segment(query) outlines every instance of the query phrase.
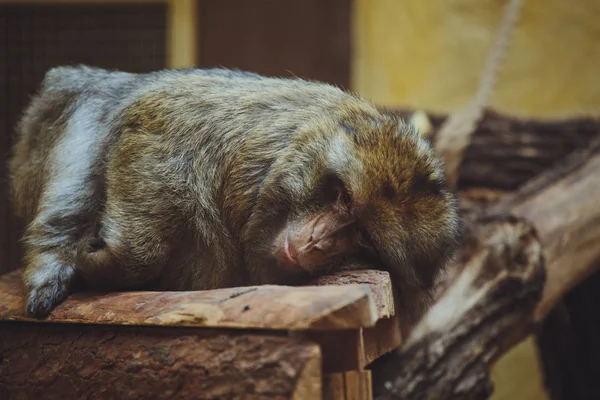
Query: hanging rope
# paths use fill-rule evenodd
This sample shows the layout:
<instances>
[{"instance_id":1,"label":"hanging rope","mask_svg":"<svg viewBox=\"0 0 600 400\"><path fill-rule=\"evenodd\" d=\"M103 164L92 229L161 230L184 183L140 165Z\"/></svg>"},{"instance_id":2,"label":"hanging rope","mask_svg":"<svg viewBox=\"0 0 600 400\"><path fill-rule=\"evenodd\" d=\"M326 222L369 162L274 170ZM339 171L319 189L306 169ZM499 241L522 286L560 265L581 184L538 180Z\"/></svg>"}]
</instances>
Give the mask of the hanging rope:
<instances>
[{"instance_id":1,"label":"hanging rope","mask_svg":"<svg viewBox=\"0 0 600 400\"><path fill-rule=\"evenodd\" d=\"M494 43L481 77L477 92L464 108L450 115L439 130L435 144L436 153L444 159L448 183L456 188L458 177L459 167L462 161L464 153L490 101L502 63L506 54L511 36L524 4L525 0L509 0Z\"/></svg>"}]
</instances>

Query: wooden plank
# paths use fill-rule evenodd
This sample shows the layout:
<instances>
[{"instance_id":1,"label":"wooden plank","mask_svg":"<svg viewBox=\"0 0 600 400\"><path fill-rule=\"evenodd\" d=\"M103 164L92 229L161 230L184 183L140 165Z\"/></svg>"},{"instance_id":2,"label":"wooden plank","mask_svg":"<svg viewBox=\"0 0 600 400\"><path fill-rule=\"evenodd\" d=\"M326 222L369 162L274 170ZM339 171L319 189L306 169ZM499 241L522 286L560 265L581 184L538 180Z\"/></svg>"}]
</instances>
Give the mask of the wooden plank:
<instances>
[{"instance_id":1,"label":"wooden plank","mask_svg":"<svg viewBox=\"0 0 600 400\"><path fill-rule=\"evenodd\" d=\"M377 307L367 284L351 284L343 286L321 286L289 287L272 285L189 292L129 292L107 293L88 292L74 294L56 308L44 322L176 326L218 327L223 328L301 330L305 329L324 330L349 329L373 326L378 318ZM0 277L0 320L37 321L24 315L24 297L20 276L21 271L15 271Z\"/></svg>"},{"instance_id":2,"label":"wooden plank","mask_svg":"<svg viewBox=\"0 0 600 400\"><path fill-rule=\"evenodd\" d=\"M371 371L363 371L354 370L341 373L329 374L325 375L323 381L323 400L372 400L372 382Z\"/></svg>"},{"instance_id":3,"label":"wooden plank","mask_svg":"<svg viewBox=\"0 0 600 400\"><path fill-rule=\"evenodd\" d=\"M374 327L337 331L309 331L293 332L290 336L306 339L319 344L322 350L323 368L324 373L338 373L350 370L362 370L369 364L389 352L401 346L403 337L397 317L379 319Z\"/></svg>"},{"instance_id":4,"label":"wooden plank","mask_svg":"<svg viewBox=\"0 0 600 400\"><path fill-rule=\"evenodd\" d=\"M1 357L0 380L0 398L23 398L65 399L106 398L197 399L233 398L320 399L322 392L319 348L315 344L290 338L241 332L225 334L209 329L175 329L78 325L38 324L19 322L0 322L0 353Z\"/></svg>"},{"instance_id":5,"label":"wooden plank","mask_svg":"<svg viewBox=\"0 0 600 400\"><path fill-rule=\"evenodd\" d=\"M367 364L365 357L365 348L361 329L354 329L352 330L328 331L312 331L292 332L289 336L299 339L310 341L318 344L321 348L323 361L323 369L324 373L340 373L348 370L363 369Z\"/></svg>"},{"instance_id":6,"label":"wooden plank","mask_svg":"<svg viewBox=\"0 0 600 400\"><path fill-rule=\"evenodd\" d=\"M344 374L342 373L326 374L323 379L323 400L339 400L345 398L345 389Z\"/></svg>"},{"instance_id":7,"label":"wooden plank","mask_svg":"<svg viewBox=\"0 0 600 400\"><path fill-rule=\"evenodd\" d=\"M305 362L297 379L297 383L292 396L291 395L292 400L300 400L313 399L318 400L322 399L323 388L322 387L322 364L321 355L319 347L316 345L309 350L311 357ZM289 362L289 360L281 360L284 362Z\"/></svg>"},{"instance_id":8,"label":"wooden plank","mask_svg":"<svg viewBox=\"0 0 600 400\"><path fill-rule=\"evenodd\" d=\"M344 374L346 398L348 400L372 400L371 377L371 371L366 371L349 371Z\"/></svg>"},{"instance_id":9,"label":"wooden plank","mask_svg":"<svg viewBox=\"0 0 600 400\"><path fill-rule=\"evenodd\" d=\"M404 337L401 331L398 319L397 317L379 319L374 327L364 328L361 329L363 338L362 340L364 344L364 358L366 365L371 363L385 354L395 349L399 348L403 341Z\"/></svg>"}]
</instances>

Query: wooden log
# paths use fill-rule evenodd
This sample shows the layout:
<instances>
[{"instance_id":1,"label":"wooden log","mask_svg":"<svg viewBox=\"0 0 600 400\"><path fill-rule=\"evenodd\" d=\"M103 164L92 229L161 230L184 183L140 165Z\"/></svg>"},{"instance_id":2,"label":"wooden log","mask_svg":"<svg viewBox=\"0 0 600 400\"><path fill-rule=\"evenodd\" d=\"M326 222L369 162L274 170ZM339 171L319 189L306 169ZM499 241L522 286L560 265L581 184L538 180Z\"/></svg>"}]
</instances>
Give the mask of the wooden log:
<instances>
[{"instance_id":1,"label":"wooden log","mask_svg":"<svg viewBox=\"0 0 600 400\"><path fill-rule=\"evenodd\" d=\"M581 152L542 176L480 215L476 214L453 270L454 275L446 281L434 306L416 327L402 349L391 356L382 370L388 370L389 376L378 376L375 387L379 398L475 399L488 397L492 389L489 379L489 370L497 358L525 337L567 291L598 268L600 257L600 210L597 203L600 198L600 145L593 143L589 150Z\"/></svg>"},{"instance_id":2,"label":"wooden log","mask_svg":"<svg viewBox=\"0 0 600 400\"><path fill-rule=\"evenodd\" d=\"M460 272L448 282L448 287L423 319L413 330L405 346L380 369L388 375L379 375L375 388L379 399L474 399L487 398L491 392L488 374L491 363L512 345L522 339L531 326L531 313L541 296L544 282L543 260L541 247L533 229L525 222L512 219L493 221L479 227L468 241L460 261Z\"/></svg>"},{"instance_id":3,"label":"wooden log","mask_svg":"<svg viewBox=\"0 0 600 400\"><path fill-rule=\"evenodd\" d=\"M249 398L258 399L320 399L322 394L321 358L318 346L291 338L242 333L236 334L223 334L213 330L143 328L25 323L21 322L0 322L0 399L82 399L86 398L223 399Z\"/></svg>"},{"instance_id":4,"label":"wooden log","mask_svg":"<svg viewBox=\"0 0 600 400\"><path fill-rule=\"evenodd\" d=\"M389 317L394 311L389 273L380 271L368 270L347 272L315 281L314 286L292 287L270 285L190 292L130 292L108 293L78 293L71 296L54 310L43 322L111 324L124 325L193 326L246 329L313 330L339 330L374 326L379 318ZM21 270L0 276L0 320L35 321L24 315L24 295L20 279Z\"/></svg>"},{"instance_id":5,"label":"wooden log","mask_svg":"<svg viewBox=\"0 0 600 400\"><path fill-rule=\"evenodd\" d=\"M552 184L525 198L510 208L511 213L531 221L535 226L543 246L547 264L548 279L542 298L535 311L534 320L539 323L555 304L570 290L594 271L598 271L600 256L600 148L578 169L565 174Z\"/></svg>"},{"instance_id":6,"label":"wooden log","mask_svg":"<svg viewBox=\"0 0 600 400\"><path fill-rule=\"evenodd\" d=\"M585 148L600 135L600 121L594 118L586 117L559 118L542 120L503 115L492 110L487 110L470 143L466 149L459 171L458 187L463 190L472 187L483 187L508 191L516 190L522 185L555 165L555 163L574 151ZM429 114L428 118L431 123L430 137L432 141L436 140L437 131L446 119L446 115ZM409 120L415 112L410 110L394 110L393 112Z\"/></svg>"}]
</instances>

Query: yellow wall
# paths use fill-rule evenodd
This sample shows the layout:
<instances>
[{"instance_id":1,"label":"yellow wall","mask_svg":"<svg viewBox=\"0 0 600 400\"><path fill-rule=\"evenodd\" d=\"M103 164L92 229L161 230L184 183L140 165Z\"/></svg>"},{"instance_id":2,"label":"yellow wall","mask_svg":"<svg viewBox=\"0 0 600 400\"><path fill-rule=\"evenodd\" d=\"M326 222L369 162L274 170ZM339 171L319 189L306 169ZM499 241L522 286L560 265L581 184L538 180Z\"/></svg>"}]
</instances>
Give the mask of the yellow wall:
<instances>
[{"instance_id":1,"label":"yellow wall","mask_svg":"<svg viewBox=\"0 0 600 400\"><path fill-rule=\"evenodd\" d=\"M491 377L494 385L494 392L490 400L549 400L550 398L544 385L543 371L534 336L530 336L508 352L497 362L492 371Z\"/></svg>"},{"instance_id":2,"label":"yellow wall","mask_svg":"<svg viewBox=\"0 0 600 400\"><path fill-rule=\"evenodd\" d=\"M407 106L443 112L451 111L461 106L475 90L479 77L507 0L355 0L354 29L353 89L382 104L397 106ZM494 107L505 112L535 116L554 116L584 113L600 115L600 0L526 0L493 100Z\"/></svg>"}]
</instances>

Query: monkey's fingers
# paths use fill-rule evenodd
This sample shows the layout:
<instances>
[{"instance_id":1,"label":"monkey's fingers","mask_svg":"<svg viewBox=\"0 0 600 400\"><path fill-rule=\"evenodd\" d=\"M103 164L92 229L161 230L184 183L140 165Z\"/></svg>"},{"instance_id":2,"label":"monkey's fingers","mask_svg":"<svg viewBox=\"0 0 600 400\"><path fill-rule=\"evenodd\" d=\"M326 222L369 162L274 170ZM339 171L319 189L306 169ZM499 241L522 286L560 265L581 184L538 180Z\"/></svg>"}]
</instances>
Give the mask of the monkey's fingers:
<instances>
[{"instance_id":1,"label":"monkey's fingers","mask_svg":"<svg viewBox=\"0 0 600 400\"><path fill-rule=\"evenodd\" d=\"M68 296L67 288L65 284L59 281L56 281L37 288L35 288L30 290L27 304L26 305L26 313L31 316L38 318L43 318L50 314L50 312Z\"/></svg>"},{"instance_id":2,"label":"monkey's fingers","mask_svg":"<svg viewBox=\"0 0 600 400\"><path fill-rule=\"evenodd\" d=\"M74 278L75 273L74 268L63 264L58 265L54 264L54 268L45 267L32 268L28 268L25 279L28 295L25 312L30 316L41 318L45 317L71 293L71 288Z\"/></svg>"}]
</instances>

